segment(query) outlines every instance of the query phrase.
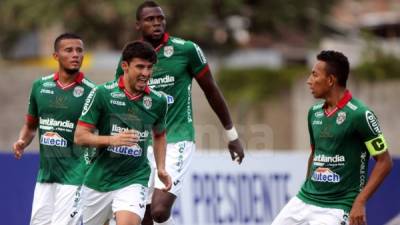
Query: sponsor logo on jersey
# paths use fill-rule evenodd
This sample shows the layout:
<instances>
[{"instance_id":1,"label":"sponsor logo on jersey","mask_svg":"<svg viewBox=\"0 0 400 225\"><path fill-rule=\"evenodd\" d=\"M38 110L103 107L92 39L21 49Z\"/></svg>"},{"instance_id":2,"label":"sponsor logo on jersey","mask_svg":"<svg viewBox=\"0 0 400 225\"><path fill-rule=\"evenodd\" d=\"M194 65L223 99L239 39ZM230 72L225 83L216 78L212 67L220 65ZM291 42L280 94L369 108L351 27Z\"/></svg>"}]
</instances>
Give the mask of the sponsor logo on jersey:
<instances>
[{"instance_id":1,"label":"sponsor logo on jersey","mask_svg":"<svg viewBox=\"0 0 400 225\"><path fill-rule=\"evenodd\" d=\"M173 55L174 51L174 50L173 46L165 46L164 49L164 56L167 57L171 57Z\"/></svg>"},{"instance_id":2,"label":"sponsor logo on jersey","mask_svg":"<svg viewBox=\"0 0 400 225\"><path fill-rule=\"evenodd\" d=\"M312 123L312 125L322 125L322 121L320 120L313 120Z\"/></svg>"},{"instance_id":3,"label":"sponsor logo on jersey","mask_svg":"<svg viewBox=\"0 0 400 225\"><path fill-rule=\"evenodd\" d=\"M341 125L346 119L346 113L344 112L339 112L336 119L336 123L339 125Z\"/></svg>"},{"instance_id":4,"label":"sponsor logo on jersey","mask_svg":"<svg viewBox=\"0 0 400 225\"><path fill-rule=\"evenodd\" d=\"M41 88L40 93L47 94L52 94L53 96L54 92L53 90L46 89L42 89Z\"/></svg>"},{"instance_id":5,"label":"sponsor logo on jersey","mask_svg":"<svg viewBox=\"0 0 400 225\"><path fill-rule=\"evenodd\" d=\"M146 109L150 109L152 105L152 101L151 97L147 96L144 96L143 99L143 105Z\"/></svg>"},{"instance_id":6,"label":"sponsor logo on jersey","mask_svg":"<svg viewBox=\"0 0 400 225\"><path fill-rule=\"evenodd\" d=\"M338 154L334 156L327 156L322 154L320 155L315 155L313 159L314 162L318 162L331 163L335 163L344 162L346 161L344 156L342 155L338 155Z\"/></svg>"},{"instance_id":7,"label":"sponsor logo on jersey","mask_svg":"<svg viewBox=\"0 0 400 225\"><path fill-rule=\"evenodd\" d=\"M372 112L367 110L365 113L366 119L369 127L373 133L374 134L380 134L381 132L378 122L377 118L376 117Z\"/></svg>"},{"instance_id":8,"label":"sponsor logo on jersey","mask_svg":"<svg viewBox=\"0 0 400 225\"><path fill-rule=\"evenodd\" d=\"M126 106L126 103L122 101L114 100L110 100L110 103L114 105L121 106Z\"/></svg>"},{"instance_id":9,"label":"sponsor logo on jersey","mask_svg":"<svg viewBox=\"0 0 400 225\"><path fill-rule=\"evenodd\" d=\"M202 50L201 49L197 44L193 43L199 58L202 63L202 64L206 64L207 62L207 61Z\"/></svg>"},{"instance_id":10,"label":"sponsor logo on jersey","mask_svg":"<svg viewBox=\"0 0 400 225\"><path fill-rule=\"evenodd\" d=\"M119 126L115 124L113 124L111 128L111 135L113 135L126 131L130 130L130 128L122 127ZM138 134L140 138L139 137L139 141L144 141L148 138L149 134L149 131L146 130L142 132L137 131Z\"/></svg>"},{"instance_id":11,"label":"sponsor logo on jersey","mask_svg":"<svg viewBox=\"0 0 400 225\"><path fill-rule=\"evenodd\" d=\"M52 118L42 118L40 117L39 121L40 125L47 126L56 127L60 127L72 129L74 128L74 123L73 123L70 121L69 120L63 121L56 120Z\"/></svg>"},{"instance_id":12,"label":"sponsor logo on jersey","mask_svg":"<svg viewBox=\"0 0 400 225\"><path fill-rule=\"evenodd\" d=\"M360 154L360 181L359 190L361 191L364 187L366 183L367 172L366 169L367 169L366 165L366 161L368 160L366 151Z\"/></svg>"},{"instance_id":13,"label":"sponsor logo on jersey","mask_svg":"<svg viewBox=\"0 0 400 225\"><path fill-rule=\"evenodd\" d=\"M50 88L52 88L56 86L56 84L52 81L47 82L43 83L43 87Z\"/></svg>"},{"instance_id":14,"label":"sponsor logo on jersey","mask_svg":"<svg viewBox=\"0 0 400 225\"><path fill-rule=\"evenodd\" d=\"M188 87L188 97L187 102L188 100L187 107L187 120L189 123L193 122L192 116L191 101L191 84L189 84Z\"/></svg>"},{"instance_id":15,"label":"sponsor logo on jersey","mask_svg":"<svg viewBox=\"0 0 400 225\"><path fill-rule=\"evenodd\" d=\"M74 97L78 97L77 98L82 96L84 93L84 88L80 86L76 86L78 87L75 87L73 93Z\"/></svg>"},{"instance_id":16,"label":"sponsor logo on jersey","mask_svg":"<svg viewBox=\"0 0 400 225\"><path fill-rule=\"evenodd\" d=\"M40 138L40 143L44 145L51 146L63 147L67 147L67 140L60 136L58 133L54 132L45 132Z\"/></svg>"},{"instance_id":17,"label":"sponsor logo on jersey","mask_svg":"<svg viewBox=\"0 0 400 225\"><path fill-rule=\"evenodd\" d=\"M324 115L323 111L319 111L315 112L314 116L317 118L320 118L324 116Z\"/></svg>"},{"instance_id":18,"label":"sponsor logo on jersey","mask_svg":"<svg viewBox=\"0 0 400 225\"><path fill-rule=\"evenodd\" d=\"M121 92L113 92L109 95L111 95L111 97L119 99L124 98L125 98L125 94Z\"/></svg>"},{"instance_id":19,"label":"sponsor logo on jersey","mask_svg":"<svg viewBox=\"0 0 400 225\"><path fill-rule=\"evenodd\" d=\"M328 168L319 167L314 171L312 175L311 180L318 182L336 183L340 182L341 178L339 177L341 176L336 173L335 173Z\"/></svg>"},{"instance_id":20,"label":"sponsor logo on jersey","mask_svg":"<svg viewBox=\"0 0 400 225\"><path fill-rule=\"evenodd\" d=\"M141 147L137 144L130 146L108 146L107 150L111 152L113 152L119 154L132 156L134 157L138 157L142 156L143 149L142 151Z\"/></svg>"},{"instance_id":21,"label":"sponsor logo on jersey","mask_svg":"<svg viewBox=\"0 0 400 225\"><path fill-rule=\"evenodd\" d=\"M173 104L174 102L174 97L170 95L166 95L168 105L169 104Z\"/></svg>"},{"instance_id":22,"label":"sponsor logo on jersey","mask_svg":"<svg viewBox=\"0 0 400 225\"><path fill-rule=\"evenodd\" d=\"M83 105L82 115L86 115L92 104L93 104L96 93L96 88L93 88L85 100L84 107Z\"/></svg>"},{"instance_id":23,"label":"sponsor logo on jersey","mask_svg":"<svg viewBox=\"0 0 400 225\"><path fill-rule=\"evenodd\" d=\"M158 78L150 78L148 85L153 88L153 87L157 85L164 86L169 86L174 85L175 79L175 77L174 76L166 75L166 76Z\"/></svg>"}]
</instances>

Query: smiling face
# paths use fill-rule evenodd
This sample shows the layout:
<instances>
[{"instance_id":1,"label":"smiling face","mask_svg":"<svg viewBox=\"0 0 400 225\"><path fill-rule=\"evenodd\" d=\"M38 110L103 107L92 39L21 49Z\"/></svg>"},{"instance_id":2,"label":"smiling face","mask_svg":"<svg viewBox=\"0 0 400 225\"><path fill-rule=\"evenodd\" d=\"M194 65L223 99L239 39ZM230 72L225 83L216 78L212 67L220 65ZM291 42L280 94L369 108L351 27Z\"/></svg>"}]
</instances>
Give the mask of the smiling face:
<instances>
[{"instance_id":1,"label":"smiling face","mask_svg":"<svg viewBox=\"0 0 400 225\"><path fill-rule=\"evenodd\" d=\"M327 73L326 68L326 62L318 60L315 65L314 65L311 73L307 80L307 84L309 85L312 95L316 98L326 98L332 89L333 85L334 87L335 77L332 75Z\"/></svg>"},{"instance_id":2,"label":"smiling face","mask_svg":"<svg viewBox=\"0 0 400 225\"><path fill-rule=\"evenodd\" d=\"M78 39L63 39L58 43L56 51L53 53L53 57L58 61L60 69L65 71L67 74L71 74L72 75L78 72L79 72L81 66L83 61L84 55L83 43L82 40Z\"/></svg>"},{"instance_id":3,"label":"smiling face","mask_svg":"<svg viewBox=\"0 0 400 225\"><path fill-rule=\"evenodd\" d=\"M121 65L124 71L124 76L127 76L126 77L127 84L124 85L128 86L129 84L129 88L132 92L134 94L140 93L144 91L151 76L152 75L153 63L147 60L139 58L133 58L129 63L125 61L122 61Z\"/></svg>"},{"instance_id":4,"label":"smiling face","mask_svg":"<svg viewBox=\"0 0 400 225\"><path fill-rule=\"evenodd\" d=\"M140 14L140 18L136 23L136 29L141 32L142 37L152 43L157 42L161 40L165 32L166 24L165 16L161 8L159 7L147 7L143 8Z\"/></svg>"}]
</instances>

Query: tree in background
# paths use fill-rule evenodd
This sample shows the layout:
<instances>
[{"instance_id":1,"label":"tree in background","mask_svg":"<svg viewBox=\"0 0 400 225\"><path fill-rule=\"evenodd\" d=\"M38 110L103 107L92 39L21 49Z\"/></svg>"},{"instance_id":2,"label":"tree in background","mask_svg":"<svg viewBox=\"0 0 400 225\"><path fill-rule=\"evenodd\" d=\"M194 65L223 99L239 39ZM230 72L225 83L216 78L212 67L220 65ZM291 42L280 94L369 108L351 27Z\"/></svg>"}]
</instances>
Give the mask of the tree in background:
<instances>
[{"instance_id":1,"label":"tree in background","mask_svg":"<svg viewBox=\"0 0 400 225\"><path fill-rule=\"evenodd\" d=\"M238 44L246 44L250 36L256 34L264 35L268 34L277 39L289 33L297 33L302 36L314 40L322 35L320 32L325 18L333 4L339 1L329 0L322 1L316 0L270 0L266 1L260 0L194 0L189 2L182 0L159 0L158 3L164 6L168 19L168 28L172 34L196 40L206 47L212 47L216 45L220 47L231 47ZM33 32L40 32L52 26L59 25L66 30L78 33L83 36L86 42L93 46L102 43L113 49L121 49L127 40L135 38L134 30L135 14L135 8L142 0L55 0L1 0L0 5L0 44L1 55L6 56L20 37Z\"/></svg>"}]
</instances>

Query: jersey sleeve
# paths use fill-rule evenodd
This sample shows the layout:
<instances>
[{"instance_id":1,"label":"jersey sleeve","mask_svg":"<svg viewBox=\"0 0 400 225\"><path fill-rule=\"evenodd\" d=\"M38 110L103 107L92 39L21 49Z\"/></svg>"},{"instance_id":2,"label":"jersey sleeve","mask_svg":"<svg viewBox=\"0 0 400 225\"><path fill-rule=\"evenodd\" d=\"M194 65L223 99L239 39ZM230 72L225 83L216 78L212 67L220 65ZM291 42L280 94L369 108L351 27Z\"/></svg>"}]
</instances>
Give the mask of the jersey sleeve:
<instances>
[{"instance_id":1,"label":"jersey sleeve","mask_svg":"<svg viewBox=\"0 0 400 225\"><path fill-rule=\"evenodd\" d=\"M207 60L201 48L195 43L189 41L188 43L189 47L187 53L187 54L189 61L189 69L190 75L191 73L193 77L200 77L210 70L207 61Z\"/></svg>"},{"instance_id":2,"label":"jersey sleeve","mask_svg":"<svg viewBox=\"0 0 400 225\"><path fill-rule=\"evenodd\" d=\"M361 111L363 112L358 113L355 120L355 126L361 138L369 152L373 156L381 154L387 151L388 147L385 139L381 131L378 120L376 116L370 109L365 109Z\"/></svg>"},{"instance_id":3,"label":"jersey sleeve","mask_svg":"<svg viewBox=\"0 0 400 225\"><path fill-rule=\"evenodd\" d=\"M79 123L80 125L84 125L92 127L96 127L97 124L99 120L101 111L101 93L98 89L97 86L95 89L94 87L86 98L82 111L81 115L79 119Z\"/></svg>"},{"instance_id":4,"label":"jersey sleeve","mask_svg":"<svg viewBox=\"0 0 400 225\"><path fill-rule=\"evenodd\" d=\"M312 112L312 108L311 108L308 113L308 117L307 121L308 125L308 129L310 141L311 148L314 148L315 146L315 142L312 128L311 121Z\"/></svg>"},{"instance_id":5,"label":"jersey sleeve","mask_svg":"<svg viewBox=\"0 0 400 225\"><path fill-rule=\"evenodd\" d=\"M38 110L37 101L36 90L38 86L39 81L36 81L32 86L32 88L30 94L28 106L28 116L35 118L38 118Z\"/></svg>"},{"instance_id":6,"label":"jersey sleeve","mask_svg":"<svg viewBox=\"0 0 400 225\"><path fill-rule=\"evenodd\" d=\"M166 129L166 117L168 109L167 98L163 93L162 97L162 101L159 113L159 117L155 123L153 127L153 131L154 135L158 135L164 133Z\"/></svg>"},{"instance_id":7,"label":"jersey sleeve","mask_svg":"<svg viewBox=\"0 0 400 225\"><path fill-rule=\"evenodd\" d=\"M122 57L121 57L118 62L117 68L115 74L115 78L117 81L119 77L124 74L124 72L121 66Z\"/></svg>"}]
</instances>

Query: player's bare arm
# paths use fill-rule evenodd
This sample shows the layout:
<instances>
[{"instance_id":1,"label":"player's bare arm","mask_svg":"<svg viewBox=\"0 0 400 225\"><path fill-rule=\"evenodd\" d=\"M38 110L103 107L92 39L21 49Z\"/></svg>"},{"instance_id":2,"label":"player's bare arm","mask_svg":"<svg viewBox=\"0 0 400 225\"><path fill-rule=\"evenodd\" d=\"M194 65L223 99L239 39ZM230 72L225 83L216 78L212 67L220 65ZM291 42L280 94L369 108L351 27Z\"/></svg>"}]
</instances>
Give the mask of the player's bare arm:
<instances>
[{"instance_id":1,"label":"player's bare arm","mask_svg":"<svg viewBox=\"0 0 400 225\"><path fill-rule=\"evenodd\" d=\"M24 150L31 142L35 136L38 126L38 125L37 121L26 121L26 122L21 129L18 140L13 144L13 148L14 154L17 159L21 158L24 152Z\"/></svg>"},{"instance_id":2,"label":"player's bare arm","mask_svg":"<svg viewBox=\"0 0 400 225\"><path fill-rule=\"evenodd\" d=\"M162 191L166 191L170 190L172 186L172 182L171 178L167 172L166 173L165 165L166 145L166 136L165 132L163 133L158 135L154 135L153 137L154 145L153 143L155 161L156 163L158 176L165 186L166 187L162 189Z\"/></svg>"},{"instance_id":3,"label":"player's bare arm","mask_svg":"<svg viewBox=\"0 0 400 225\"><path fill-rule=\"evenodd\" d=\"M376 163L373 169L366 185L356 198L353 204L352 208L350 212L350 225L359 225L366 224L366 213L365 206L367 201L373 194L378 188L383 181L385 177L389 174L393 166L392 159L388 151L387 151L379 155L374 156Z\"/></svg>"},{"instance_id":4,"label":"player's bare arm","mask_svg":"<svg viewBox=\"0 0 400 225\"><path fill-rule=\"evenodd\" d=\"M314 153L314 147L312 147L311 150L308 160L307 167L306 179L310 176L311 170L311 166L313 161Z\"/></svg>"},{"instance_id":5,"label":"player's bare arm","mask_svg":"<svg viewBox=\"0 0 400 225\"><path fill-rule=\"evenodd\" d=\"M196 78L196 80L203 91L211 107L216 114L222 124L227 131L229 141L228 146L229 151L231 155L232 160L236 160L240 164L244 157L244 153L242 145L237 135L237 133L233 126L231 118L227 105L223 96L217 85L210 72L208 72L199 78Z\"/></svg>"},{"instance_id":6,"label":"player's bare arm","mask_svg":"<svg viewBox=\"0 0 400 225\"><path fill-rule=\"evenodd\" d=\"M94 133L95 129L86 126L78 125L75 132L74 142L79 145L96 147L100 148L110 146L131 146L138 143L139 137L137 131L131 130L124 131L115 135L108 136L106 135L98 135Z\"/></svg>"}]
</instances>

